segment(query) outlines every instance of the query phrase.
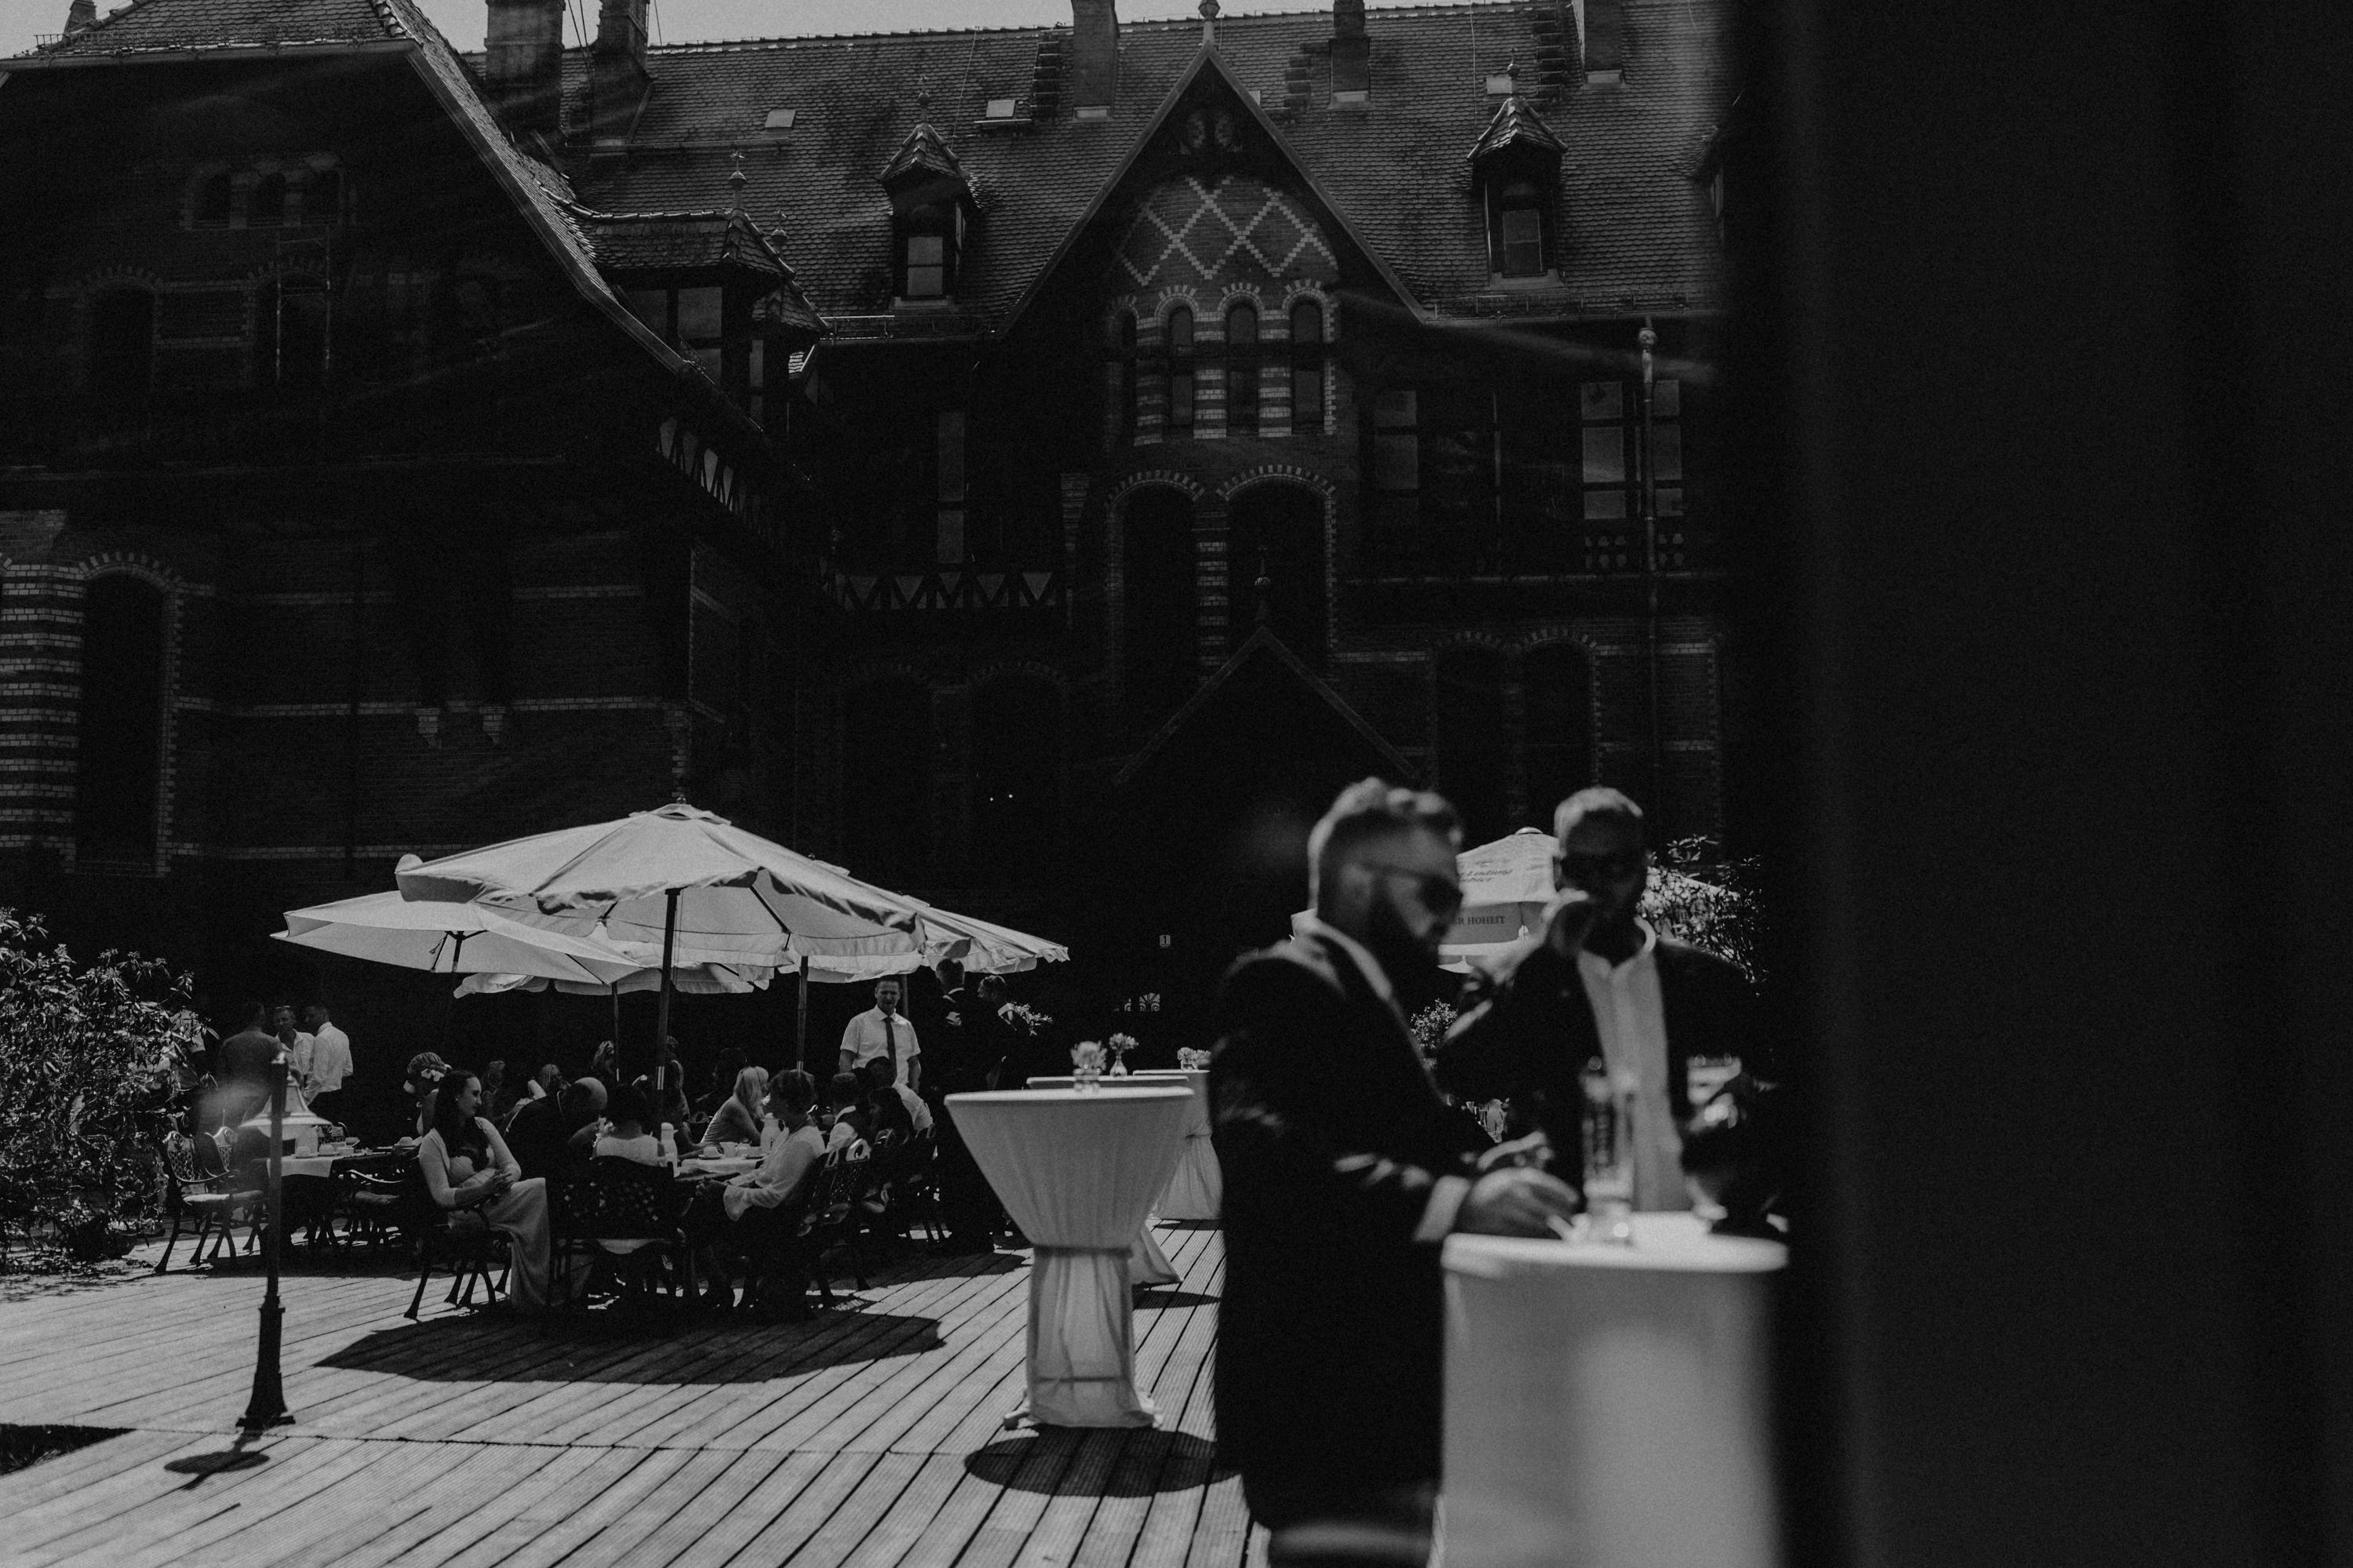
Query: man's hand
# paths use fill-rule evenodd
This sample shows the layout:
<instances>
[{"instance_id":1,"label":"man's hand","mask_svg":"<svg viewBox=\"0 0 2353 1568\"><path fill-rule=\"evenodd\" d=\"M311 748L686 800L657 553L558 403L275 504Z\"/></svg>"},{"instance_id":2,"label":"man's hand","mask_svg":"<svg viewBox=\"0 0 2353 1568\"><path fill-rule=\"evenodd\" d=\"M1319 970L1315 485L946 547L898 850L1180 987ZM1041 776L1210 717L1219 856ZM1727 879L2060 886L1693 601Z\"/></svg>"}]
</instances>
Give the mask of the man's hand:
<instances>
[{"instance_id":1,"label":"man's hand","mask_svg":"<svg viewBox=\"0 0 2353 1568\"><path fill-rule=\"evenodd\" d=\"M1553 1151L1548 1136L1540 1131L1519 1139L1497 1143L1478 1156L1477 1167L1482 1173L1505 1168L1521 1166L1542 1169L1550 1163Z\"/></svg>"},{"instance_id":2,"label":"man's hand","mask_svg":"<svg viewBox=\"0 0 2353 1568\"><path fill-rule=\"evenodd\" d=\"M1535 1169L1514 1167L1491 1171L1476 1179L1457 1214L1454 1228L1459 1232L1504 1236L1545 1237L1555 1234L1549 1222L1556 1217L1566 1224L1577 1214L1577 1199L1575 1191L1558 1178Z\"/></svg>"},{"instance_id":3,"label":"man's hand","mask_svg":"<svg viewBox=\"0 0 2353 1568\"><path fill-rule=\"evenodd\" d=\"M1600 912L1599 903L1582 889L1563 889L1556 897L1546 913L1546 942L1555 953L1565 959L1573 959L1584 943Z\"/></svg>"}]
</instances>

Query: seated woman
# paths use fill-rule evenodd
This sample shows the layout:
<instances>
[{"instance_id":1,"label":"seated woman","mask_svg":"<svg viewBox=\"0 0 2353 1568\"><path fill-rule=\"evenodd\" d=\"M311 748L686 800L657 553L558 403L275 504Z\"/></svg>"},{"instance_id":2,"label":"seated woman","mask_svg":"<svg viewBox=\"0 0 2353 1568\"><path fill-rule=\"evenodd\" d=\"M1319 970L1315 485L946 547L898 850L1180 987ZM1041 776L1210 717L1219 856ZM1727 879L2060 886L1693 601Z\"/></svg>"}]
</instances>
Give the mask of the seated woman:
<instances>
[{"instance_id":1,"label":"seated woman","mask_svg":"<svg viewBox=\"0 0 2353 1568\"><path fill-rule=\"evenodd\" d=\"M747 1301L754 1293L767 1295L760 1281L765 1272L782 1289L766 1300L782 1316L795 1320L807 1318L805 1266L797 1245L806 1194L811 1179L825 1159L825 1145L812 1115L817 1088L810 1075L794 1068L778 1074L766 1084L766 1105L784 1131L767 1148L759 1169L705 1190L688 1217L691 1233L715 1256L720 1247L746 1260ZM710 1271L723 1298L730 1270L714 1265Z\"/></svg>"},{"instance_id":2,"label":"seated woman","mask_svg":"<svg viewBox=\"0 0 2353 1568\"><path fill-rule=\"evenodd\" d=\"M547 1305L551 1246L547 1198L543 1178L522 1178L519 1166L491 1122L477 1114L481 1103L481 1079L470 1073L455 1070L441 1081L432 1101L432 1124L417 1149L418 1166L430 1199L443 1210L472 1214L490 1227L505 1232L512 1241L511 1298L520 1305L537 1310Z\"/></svg>"},{"instance_id":3,"label":"seated woman","mask_svg":"<svg viewBox=\"0 0 2353 1568\"><path fill-rule=\"evenodd\" d=\"M593 1145L592 1154L598 1157L618 1157L651 1165L661 1163L661 1148L653 1130L654 1121L648 1097L640 1084L633 1083L623 1088L611 1098L607 1126Z\"/></svg>"},{"instance_id":4,"label":"seated woman","mask_svg":"<svg viewBox=\"0 0 2353 1568\"><path fill-rule=\"evenodd\" d=\"M736 1142L756 1144L762 1143L762 1108L765 1096L768 1074L758 1067L744 1067L734 1076L733 1095L720 1103L700 1140L705 1145Z\"/></svg>"},{"instance_id":5,"label":"seated woman","mask_svg":"<svg viewBox=\"0 0 2353 1568\"><path fill-rule=\"evenodd\" d=\"M871 1145L875 1126L868 1108L865 1085L858 1073L838 1073L830 1079L828 1100L830 1121L827 1134L828 1152L839 1152L862 1142Z\"/></svg>"}]
</instances>

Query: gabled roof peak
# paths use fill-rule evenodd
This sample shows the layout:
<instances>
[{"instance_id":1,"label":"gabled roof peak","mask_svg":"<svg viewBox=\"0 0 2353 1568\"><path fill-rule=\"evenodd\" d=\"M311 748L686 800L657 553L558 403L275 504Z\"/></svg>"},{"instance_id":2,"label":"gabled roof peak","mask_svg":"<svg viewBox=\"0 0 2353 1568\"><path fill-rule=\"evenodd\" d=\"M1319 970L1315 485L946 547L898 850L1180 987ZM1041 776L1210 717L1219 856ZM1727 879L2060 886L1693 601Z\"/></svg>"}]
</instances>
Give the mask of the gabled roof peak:
<instances>
[{"instance_id":1,"label":"gabled roof peak","mask_svg":"<svg viewBox=\"0 0 2353 1568\"><path fill-rule=\"evenodd\" d=\"M927 176L965 183L960 161L941 133L928 122L917 122L877 177L879 183L888 188L913 178Z\"/></svg>"},{"instance_id":2,"label":"gabled roof peak","mask_svg":"<svg viewBox=\"0 0 2353 1568\"><path fill-rule=\"evenodd\" d=\"M1521 149L1557 157L1565 153L1564 145L1525 99L1515 91L1506 96L1482 133L1465 157L1473 163L1508 151Z\"/></svg>"}]
</instances>

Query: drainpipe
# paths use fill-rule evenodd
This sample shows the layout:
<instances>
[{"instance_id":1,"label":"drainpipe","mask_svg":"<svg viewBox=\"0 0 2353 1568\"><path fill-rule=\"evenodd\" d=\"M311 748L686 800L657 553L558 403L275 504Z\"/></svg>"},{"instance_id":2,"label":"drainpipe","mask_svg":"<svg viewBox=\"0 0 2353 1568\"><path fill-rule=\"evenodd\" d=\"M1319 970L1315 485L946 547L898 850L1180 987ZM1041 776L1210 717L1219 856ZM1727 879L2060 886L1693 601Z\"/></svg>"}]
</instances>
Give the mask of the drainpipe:
<instances>
[{"instance_id":1,"label":"drainpipe","mask_svg":"<svg viewBox=\"0 0 2353 1568\"><path fill-rule=\"evenodd\" d=\"M357 815L361 779L361 743L360 722L364 680L365 592L366 588L364 543L354 545L352 559L352 589L346 724L346 783L344 872L347 880L356 876Z\"/></svg>"},{"instance_id":2,"label":"drainpipe","mask_svg":"<svg viewBox=\"0 0 2353 1568\"><path fill-rule=\"evenodd\" d=\"M1649 809L1662 821L1662 736L1660 642L1661 593L1652 440L1655 331L1647 316L1637 338L1641 350L1639 477L1644 542L1645 641L1648 669L1649 727Z\"/></svg>"}]
</instances>

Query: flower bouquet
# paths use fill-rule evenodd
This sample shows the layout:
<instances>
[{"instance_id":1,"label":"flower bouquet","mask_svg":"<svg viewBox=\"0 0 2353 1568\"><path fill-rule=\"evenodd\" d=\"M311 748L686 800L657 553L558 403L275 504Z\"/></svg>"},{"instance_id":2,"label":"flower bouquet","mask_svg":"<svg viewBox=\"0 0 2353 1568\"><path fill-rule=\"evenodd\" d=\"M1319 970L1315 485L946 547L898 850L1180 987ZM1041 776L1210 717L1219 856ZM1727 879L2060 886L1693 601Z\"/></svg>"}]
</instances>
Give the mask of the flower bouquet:
<instances>
[{"instance_id":1,"label":"flower bouquet","mask_svg":"<svg viewBox=\"0 0 2353 1568\"><path fill-rule=\"evenodd\" d=\"M1126 1053L1137 1047L1138 1043L1134 1037L1122 1033L1113 1033L1105 1043L1112 1058L1109 1074L1115 1077L1129 1076L1131 1071L1124 1060Z\"/></svg>"}]
</instances>

